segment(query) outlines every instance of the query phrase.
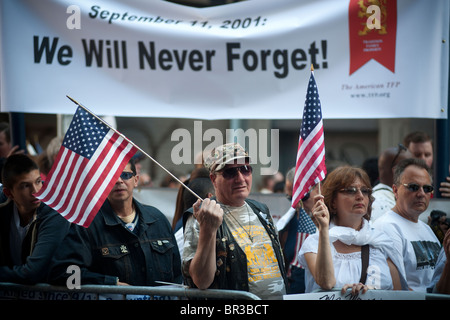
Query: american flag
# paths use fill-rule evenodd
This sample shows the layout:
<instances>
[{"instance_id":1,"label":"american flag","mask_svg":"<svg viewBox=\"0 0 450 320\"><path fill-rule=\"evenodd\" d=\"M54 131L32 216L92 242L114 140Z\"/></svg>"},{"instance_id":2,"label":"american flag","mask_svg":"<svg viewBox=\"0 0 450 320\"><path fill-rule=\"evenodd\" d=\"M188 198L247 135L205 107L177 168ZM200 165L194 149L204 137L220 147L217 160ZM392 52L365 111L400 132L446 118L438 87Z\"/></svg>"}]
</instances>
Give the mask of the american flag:
<instances>
[{"instance_id":1,"label":"american flag","mask_svg":"<svg viewBox=\"0 0 450 320\"><path fill-rule=\"evenodd\" d=\"M291 267L294 266L302 268L298 258L298 253L305 240L310 234L314 234L316 231L316 226L312 220L303 208L300 208L298 214L299 214L297 231L296 238L295 255L290 263L288 271L288 275L290 275Z\"/></svg>"},{"instance_id":2,"label":"american flag","mask_svg":"<svg viewBox=\"0 0 450 320\"><path fill-rule=\"evenodd\" d=\"M300 200L309 192L310 188L324 179L326 174L325 157L325 150L323 130L322 114L318 91L314 77L314 74L311 70L311 75L309 81L304 108L302 124L301 125L294 180L293 188L292 207L295 208Z\"/></svg>"},{"instance_id":3,"label":"american flag","mask_svg":"<svg viewBox=\"0 0 450 320\"><path fill-rule=\"evenodd\" d=\"M35 196L54 209L71 222L88 227L102 205L126 165L137 149L131 142L99 120L93 115L82 108L78 107L64 138L63 142L56 159L41 189Z\"/></svg>"}]
</instances>

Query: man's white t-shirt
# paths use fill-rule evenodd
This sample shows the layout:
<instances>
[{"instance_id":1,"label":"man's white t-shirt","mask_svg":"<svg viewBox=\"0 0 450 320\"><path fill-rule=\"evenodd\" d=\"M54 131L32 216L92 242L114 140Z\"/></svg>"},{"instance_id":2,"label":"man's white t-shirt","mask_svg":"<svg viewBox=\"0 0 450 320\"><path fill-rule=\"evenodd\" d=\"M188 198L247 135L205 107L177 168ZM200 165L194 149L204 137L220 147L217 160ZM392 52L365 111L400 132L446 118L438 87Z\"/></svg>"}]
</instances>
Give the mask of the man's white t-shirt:
<instances>
[{"instance_id":1,"label":"man's white t-shirt","mask_svg":"<svg viewBox=\"0 0 450 320\"><path fill-rule=\"evenodd\" d=\"M406 276L409 287L415 291L425 292L431 281L434 271L441 246L439 241L430 227L420 220L416 223L404 218L390 209L389 211L380 217L373 223L373 227L382 230L392 239L394 248L403 256L404 266L404 273Z\"/></svg>"},{"instance_id":2,"label":"man's white t-shirt","mask_svg":"<svg viewBox=\"0 0 450 320\"><path fill-rule=\"evenodd\" d=\"M390 210L394 207L396 203L395 196L391 187L385 184L379 183L373 188L372 195L375 199L372 204L371 221L373 222L380 217L385 213Z\"/></svg>"}]
</instances>

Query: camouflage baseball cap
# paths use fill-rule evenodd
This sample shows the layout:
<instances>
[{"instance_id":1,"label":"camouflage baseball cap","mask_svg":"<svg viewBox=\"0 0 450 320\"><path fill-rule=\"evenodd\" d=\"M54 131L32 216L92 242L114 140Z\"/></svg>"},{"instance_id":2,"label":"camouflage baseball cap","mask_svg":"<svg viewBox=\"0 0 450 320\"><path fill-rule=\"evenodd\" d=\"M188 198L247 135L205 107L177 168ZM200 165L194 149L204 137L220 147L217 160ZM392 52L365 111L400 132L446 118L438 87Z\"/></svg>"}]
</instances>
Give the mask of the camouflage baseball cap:
<instances>
[{"instance_id":1,"label":"camouflage baseball cap","mask_svg":"<svg viewBox=\"0 0 450 320\"><path fill-rule=\"evenodd\" d=\"M243 147L238 143L229 143L217 147L211 151L211 154L204 160L204 165L210 172L214 172L219 171L224 168L226 164L231 163L239 159L245 159L250 162L250 157Z\"/></svg>"}]
</instances>

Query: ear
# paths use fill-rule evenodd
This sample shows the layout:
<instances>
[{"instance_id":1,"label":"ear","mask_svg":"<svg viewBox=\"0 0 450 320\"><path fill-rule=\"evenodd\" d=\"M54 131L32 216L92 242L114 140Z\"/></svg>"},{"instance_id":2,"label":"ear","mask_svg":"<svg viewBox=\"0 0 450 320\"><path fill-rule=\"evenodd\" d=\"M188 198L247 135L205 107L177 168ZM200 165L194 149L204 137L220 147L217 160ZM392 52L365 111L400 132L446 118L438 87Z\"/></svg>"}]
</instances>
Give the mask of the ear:
<instances>
[{"instance_id":1,"label":"ear","mask_svg":"<svg viewBox=\"0 0 450 320\"><path fill-rule=\"evenodd\" d=\"M393 183L392 187L395 198L396 201L398 198L398 186L394 184Z\"/></svg>"},{"instance_id":2,"label":"ear","mask_svg":"<svg viewBox=\"0 0 450 320\"><path fill-rule=\"evenodd\" d=\"M5 187L3 188L3 192L9 199L13 200L13 193L12 195L11 190L8 190L10 189Z\"/></svg>"},{"instance_id":3,"label":"ear","mask_svg":"<svg viewBox=\"0 0 450 320\"><path fill-rule=\"evenodd\" d=\"M135 188L138 187L139 181L139 176L137 173L134 177L134 186Z\"/></svg>"},{"instance_id":4,"label":"ear","mask_svg":"<svg viewBox=\"0 0 450 320\"><path fill-rule=\"evenodd\" d=\"M337 209L335 208L337 208L336 203L336 197L332 200L331 207L330 209L329 207L330 213L331 214L332 212L335 213Z\"/></svg>"}]
</instances>

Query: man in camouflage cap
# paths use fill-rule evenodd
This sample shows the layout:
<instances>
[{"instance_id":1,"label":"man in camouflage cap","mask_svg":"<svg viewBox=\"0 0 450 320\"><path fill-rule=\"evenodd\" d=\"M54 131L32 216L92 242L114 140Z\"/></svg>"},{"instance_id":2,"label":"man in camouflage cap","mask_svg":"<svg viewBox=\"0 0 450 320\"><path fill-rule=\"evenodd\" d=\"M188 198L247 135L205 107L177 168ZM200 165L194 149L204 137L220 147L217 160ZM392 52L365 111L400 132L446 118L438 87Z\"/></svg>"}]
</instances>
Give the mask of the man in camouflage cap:
<instances>
[{"instance_id":1,"label":"man in camouflage cap","mask_svg":"<svg viewBox=\"0 0 450 320\"><path fill-rule=\"evenodd\" d=\"M268 209L266 205L248 198L252 184L252 170L248 153L237 143L229 143L215 148L205 160L205 166L209 171L215 190L216 198L199 201L184 215L185 235L185 243L183 253L183 274L189 286L203 289L210 288L249 291L264 299L281 299L285 291L284 261L277 233Z\"/></svg>"},{"instance_id":2,"label":"man in camouflage cap","mask_svg":"<svg viewBox=\"0 0 450 320\"><path fill-rule=\"evenodd\" d=\"M223 169L227 163L233 162L235 160L241 160L237 162L244 165L246 161L250 163L250 158L248 154L242 146L238 143L229 143L220 146L212 150L209 156L205 159L204 166L212 172L219 171Z\"/></svg>"}]
</instances>

